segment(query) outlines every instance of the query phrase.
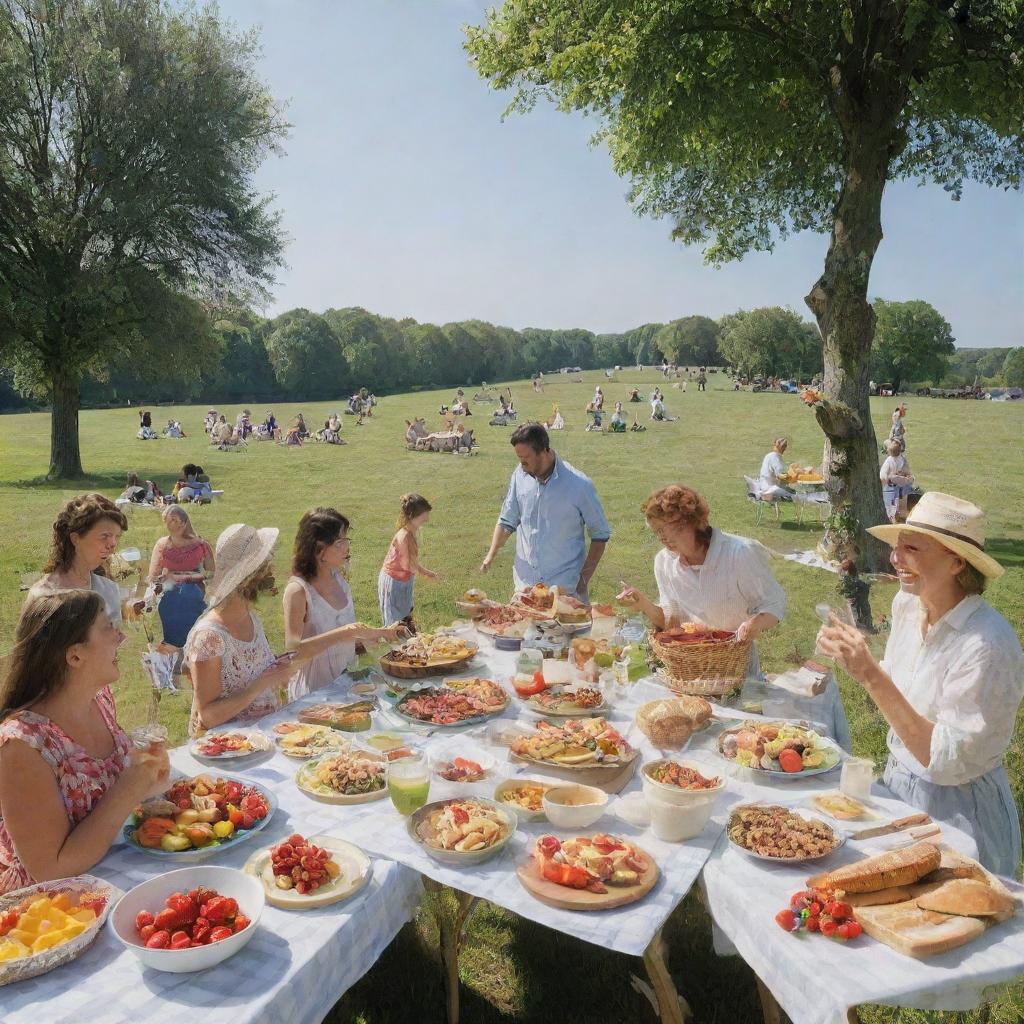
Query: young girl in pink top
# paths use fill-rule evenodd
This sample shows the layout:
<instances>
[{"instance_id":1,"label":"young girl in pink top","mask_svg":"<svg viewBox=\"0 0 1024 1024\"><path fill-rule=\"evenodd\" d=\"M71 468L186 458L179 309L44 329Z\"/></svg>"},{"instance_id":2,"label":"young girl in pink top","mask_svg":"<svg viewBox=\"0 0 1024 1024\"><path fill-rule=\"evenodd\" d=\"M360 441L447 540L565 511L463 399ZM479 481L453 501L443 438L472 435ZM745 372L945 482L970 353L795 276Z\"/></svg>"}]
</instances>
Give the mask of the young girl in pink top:
<instances>
[{"instance_id":1,"label":"young girl in pink top","mask_svg":"<svg viewBox=\"0 0 1024 1024\"><path fill-rule=\"evenodd\" d=\"M397 525L398 529L393 538L379 576L378 591L382 620L385 625L402 622L415 632L415 624L412 617L414 606L413 588L415 575L422 575L430 579L439 579L439 574L423 567L418 560L417 531L428 521L432 506L422 495L411 493L400 497L400 514Z\"/></svg>"}]
</instances>

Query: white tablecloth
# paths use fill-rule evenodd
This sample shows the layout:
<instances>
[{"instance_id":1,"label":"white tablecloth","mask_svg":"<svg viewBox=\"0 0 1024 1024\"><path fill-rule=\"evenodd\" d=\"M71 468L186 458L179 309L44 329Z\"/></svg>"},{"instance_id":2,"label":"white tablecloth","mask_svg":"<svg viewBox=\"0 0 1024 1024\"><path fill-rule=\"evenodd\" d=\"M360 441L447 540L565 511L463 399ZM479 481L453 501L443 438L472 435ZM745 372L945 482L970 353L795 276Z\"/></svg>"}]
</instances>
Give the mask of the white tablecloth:
<instances>
[{"instance_id":1,"label":"white tablecloth","mask_svg":"<svg viewBox=\"0 0 1024 1024\"><path fill-rule=\"evenodd\" d=\"M373 877L364 890L348 901L316 910L295 912L266 907L256 935L242 951L214 968L201 973L175 974L148 969L116 939L108 923L90 949L75 961L45 975L0 989L0 1019L5 1024L129 1024L173 1018L202 1020L203 1024L319 1024L338 999L369 970L418 906L422 892L420 877L392 861L373 859ZM343 809L310 803L293 785L295 763L276 753L273 759L251 770L217 772L250 778L273 790L280 804L267 827L237 848L214 857L207 863L241 868L252 853L298 830L307 836L326 832L346 838ZM187 865L164 862L119 843L92 872L127 891L147 878ZM189 775L212 769L193 760L184 748L171 753L174 768Z\"/></svg>"},{"instance_id":2,"label":"white tablecloth","mask_svg":"<svg viewBox=\"0 0 1024 1024\"><path fill-rule=\"evenodd\" d=\"M1024 973L1024 914L990 929L983 937L959 949L922 961L909 958L864 935L848 945L813 934L786 935L774 922L774 914L788 906L789 897L803 887L817 865L791 866L756 860L733 848L723 834L703 872L702 885L708 908L715 922L715 949L721 954L738 952L771 991L795 1024L845 1024L848 1007L860 1004L879 1004L929 1009L959 1010L974 1008L985 1001L985 988ZM784 796L799 800L814 791L835 786L836 772L823 777L779 786L745 786L745 799L790 803ZM827 862L831 867L879 852L897 841L894 836L874 840L850 841ZM973 857L977 851L970 837L943 824L941 840ZM884 788L875 785L876 800L892 817L912 813L913 809L886 794ZM1017 894L1024 894L1024 887L1006 882Z\"/></svg>"}]
</instances>

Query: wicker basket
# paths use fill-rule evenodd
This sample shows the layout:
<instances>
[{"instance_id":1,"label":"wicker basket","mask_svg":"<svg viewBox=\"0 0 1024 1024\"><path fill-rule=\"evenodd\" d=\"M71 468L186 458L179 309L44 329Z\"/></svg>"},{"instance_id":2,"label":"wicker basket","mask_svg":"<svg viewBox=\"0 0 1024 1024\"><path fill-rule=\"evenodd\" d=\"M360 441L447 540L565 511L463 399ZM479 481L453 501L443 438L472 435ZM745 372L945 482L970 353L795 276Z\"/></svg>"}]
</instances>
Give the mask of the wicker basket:
<instances>
[{"instance_id":1,"label":"wicker basket","mask_svg":"<svg viewBox=\"0 0 1024 1024\"><path fill-rule=\"evenodd\" d=\"M659 641L652 631L649 636L651 650L664 667L657 677L671 689L680 693L704 696L720 696L740 687L746 677L752 641L714 640L692 644L666 644Z\"/></svg>"}]
</instances>

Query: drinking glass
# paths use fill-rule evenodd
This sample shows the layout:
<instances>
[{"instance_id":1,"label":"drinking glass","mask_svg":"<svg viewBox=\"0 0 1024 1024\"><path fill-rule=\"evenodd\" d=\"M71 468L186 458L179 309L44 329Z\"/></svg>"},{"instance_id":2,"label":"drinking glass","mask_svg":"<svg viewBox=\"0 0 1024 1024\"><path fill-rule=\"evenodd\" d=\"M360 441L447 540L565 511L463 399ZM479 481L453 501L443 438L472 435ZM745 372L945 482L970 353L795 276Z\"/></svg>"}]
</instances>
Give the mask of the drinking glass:
<instances>
[{"instance_id":1,"label":"drinking glass","mask_svg":"<svg viewBox=\"0 0 1024 1024\"><path fill-rule=\"evenodd\" d=\"M404 816L408 816L427 802L430 785L429 766L427 756L423 753L416 754L388 763L387 770L389 793L392 802L398 812Z\"/></svg>"}]
</instances>

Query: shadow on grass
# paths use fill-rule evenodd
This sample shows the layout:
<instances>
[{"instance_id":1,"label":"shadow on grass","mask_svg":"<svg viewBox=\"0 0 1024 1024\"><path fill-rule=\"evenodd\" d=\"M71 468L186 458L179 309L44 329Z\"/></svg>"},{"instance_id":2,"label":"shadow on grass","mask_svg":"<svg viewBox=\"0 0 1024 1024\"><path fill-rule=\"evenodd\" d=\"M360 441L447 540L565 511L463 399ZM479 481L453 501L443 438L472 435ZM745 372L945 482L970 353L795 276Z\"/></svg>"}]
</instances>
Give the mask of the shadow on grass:
<instances>
[{"instance_id":1,"label":"shadow on grass","mask_svg":"<svg viewBox=\"0 0 1024 1024\"><path fill-rule=\"evenodd\" d=\"M77 478L69 479L65 478L55 479L44 476L28 479L7 481L6 485L18 489L63 491L74 490L78 493L90 493L96 491L103 493L115 492L119 494L125 489L128 469L123 472L99 474L87 474ZM167 478L169 474L165 471L134 469L141 479Z\"/></svg>"},{"instance_id":2,"label":"shadow on grass","mask_svg":"<svg viewBox=\"0 0 1024 1024\"><path fill-rule=\"evenodd\" d=\"M987 538L984 551L1006 567L1019 567L1024 565L1024 539L1018 538Z\"/></svg>"}]
</instances>

